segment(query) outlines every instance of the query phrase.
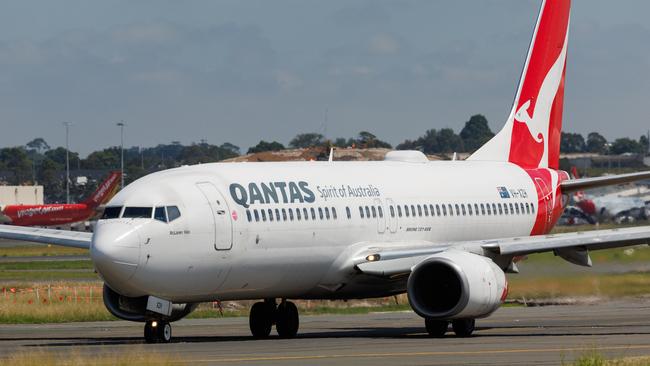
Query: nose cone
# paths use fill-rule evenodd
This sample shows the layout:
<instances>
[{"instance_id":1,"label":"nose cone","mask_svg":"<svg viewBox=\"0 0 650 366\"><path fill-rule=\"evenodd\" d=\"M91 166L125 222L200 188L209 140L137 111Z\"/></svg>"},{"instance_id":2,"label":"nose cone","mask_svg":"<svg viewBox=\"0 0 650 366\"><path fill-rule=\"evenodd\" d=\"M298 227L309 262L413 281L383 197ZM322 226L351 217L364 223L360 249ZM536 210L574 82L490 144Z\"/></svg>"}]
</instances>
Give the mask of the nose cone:
<instances>
[{"instance_id":1,"label":"nose cone","mask_svg":"<svg viewBox=\"0 0 650 366\"><path fill-rule=\"evenodd\" d=\"M90 253L96 269L104 279L108 283L114 288L119 288L135 274L139 262L141 241L138 231L138 227L130 223L114 220L99 222L95 230Z\"/></svg>"}]
</instances>

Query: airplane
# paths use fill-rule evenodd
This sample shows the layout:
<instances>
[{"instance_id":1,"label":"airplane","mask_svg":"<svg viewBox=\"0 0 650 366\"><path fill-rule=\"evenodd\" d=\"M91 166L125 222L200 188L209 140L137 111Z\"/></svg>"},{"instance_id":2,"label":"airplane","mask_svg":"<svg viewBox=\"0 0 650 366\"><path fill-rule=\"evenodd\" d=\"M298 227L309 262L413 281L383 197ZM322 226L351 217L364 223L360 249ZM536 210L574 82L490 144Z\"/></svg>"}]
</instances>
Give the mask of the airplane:
<instances>
[{"instance_id":1,"label":"airplane","mask_svg":"<svg viewBox=\"0 0 650 366\"><path fill-rule=\"evenodd\" d=\"M407 293L412 309L424 319L424 328L431 337L444 337L450 327L458 337L472 336L476 319L487 317L500 307L509 292L505 272L519 272L512 258L549 251L574 264L592 266L589 251L647 243L650 238L650 226L549 235L572 192L649 178L650 171L605 177L573 179L558 167L570 6L570 0L544 0L541 7L513 107L503 129L465 161L429 161L420 151L394 151L387 153L384 161L364 162L331 161L246 163L215 163L187 166L153 173L131 183L109 202L93 234L6 226L0 229L0 237L87 248L97 271L105 283L103 292L106 309L120 319L144 323L145 342L171 342L173 322L189 314L201 301L256 300L249 314L250 331L255 338L269 338L273 327L281 338L293 338L299 330L299 313L292 299L351 299L381 297Z\"/></svg>"},{"instance_id":2,"label":"airplane","mask_svg":"<svg viewBox=\"0 0 650 366\"><path fill-rule=\"evenodd\" d=\"M111 172L107 179L101 183L95 192L87 199L81 203L73 204L55 204L33 205L9 205L4 207L0 207L0 223L21 226L50 226L70 224L87 220L96 215L99 207L109 201L115 194L119 186L121 176L121 172Z\"/></svg>"}]
</instances>

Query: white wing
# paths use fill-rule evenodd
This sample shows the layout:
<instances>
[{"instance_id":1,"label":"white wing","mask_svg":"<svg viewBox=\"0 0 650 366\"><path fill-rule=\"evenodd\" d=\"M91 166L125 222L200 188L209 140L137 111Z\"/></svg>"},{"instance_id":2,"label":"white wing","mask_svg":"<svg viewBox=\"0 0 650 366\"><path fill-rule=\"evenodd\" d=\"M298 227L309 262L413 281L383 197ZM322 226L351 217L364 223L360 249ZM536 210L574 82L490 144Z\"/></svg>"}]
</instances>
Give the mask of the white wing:
<instances>
[{"instance_id":1,"label":"white wing","mask_svg":"<svg viewBox=\"0 0 650 366\"><path fill-rule=\"evenodd\" d=\"M428 248L422 246L408 250L388 248L374 251L368 250L364 252L365 257L355 259L355 269L365 274L386 277L394 277L408 274L413 266L429 256L452 247L493 258L498 257L510 258L533 253L552 252L566 260L572 263L585 266L591 266L591 261L587 251L650 243L650 226L568 233L538 236L506 238L487 240L467 241L432 245ZM380 247L381 243L375 243L374 248Z\"/></svg>"},{"instance_id":2,"label":"white wing","mask_svg":"<svg viewBox=\"0 0 650 366\"><path fill-rule=\"evenodd\" d=\"M0 238L21 241L26 241L63 246L89 249L93 234L88 232L80 232L60 230L46 229L30 227L25 227L5 225L0 225Z\"/></svg>"}]
</instances>

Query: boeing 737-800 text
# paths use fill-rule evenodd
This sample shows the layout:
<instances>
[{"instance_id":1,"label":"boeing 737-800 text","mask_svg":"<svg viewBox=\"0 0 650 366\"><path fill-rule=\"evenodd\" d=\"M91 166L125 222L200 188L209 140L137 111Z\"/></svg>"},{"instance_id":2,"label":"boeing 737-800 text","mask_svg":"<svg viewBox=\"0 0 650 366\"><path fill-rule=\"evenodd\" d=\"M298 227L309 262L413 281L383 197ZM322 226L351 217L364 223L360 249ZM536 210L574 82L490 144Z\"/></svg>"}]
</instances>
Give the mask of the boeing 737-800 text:
<instances>
[{"instance_id":1,"label":"boeing 737-800 text","mask_svg":"<svg viewBox=\"0 0 650 366\"><path fill-rule=\"evenodd\" d=\"M110 201L93 234L6 227L0 230L2 237L89 248L96 269L105 282L104 301L109 311L120 319L145 322L144 333L147 342L169 342L172 322L188 315L200 301L258 299L250 311L250 330L255 337L268 337L274 324L281 337L294 337L299 327L298 311L290 299L343 299L380 297L407 292L413 310L424 318L426 329L431 336L444 336L450 324L459 337L473 334L475 319L488 316L504 302L508 288L505 272L517 272L513 257L550 250L572 263L590 266L589 250L645 243L650 237L650 227L548 235L563 211L568 193L593 187L621 183L649 177L650 173L572 180L558 167L570 6L570 0L545 0L542 5L513 107L504 128L466 161L431 162L418 151L391 151L382 162L301 162L202 164L153 173L130 184Z\"/></svg>"}]
</instances>

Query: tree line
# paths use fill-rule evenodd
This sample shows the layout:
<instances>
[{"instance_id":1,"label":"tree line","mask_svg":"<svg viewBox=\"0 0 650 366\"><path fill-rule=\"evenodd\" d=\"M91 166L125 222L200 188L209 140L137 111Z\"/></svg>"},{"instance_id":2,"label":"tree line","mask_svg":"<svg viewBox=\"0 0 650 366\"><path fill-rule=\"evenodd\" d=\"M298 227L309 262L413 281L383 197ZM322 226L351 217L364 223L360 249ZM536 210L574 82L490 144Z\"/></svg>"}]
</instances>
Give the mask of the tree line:
<instances>
[{"instance_id":1,"label":"tree line","mask_svg":"<svg viewBox=\"0 0 650 366\"><path fill-rule=\"evenodd\" d=\"M0 148L0 181L14 185L37 183L43 185L49 202L60 202L64 201L66 150L63 146L53 148L42 138L36 138L22 146ZM210 144L205 141L184 145L177 141L146 148L135 147L125 148L124 155L126 182L130 182L151 172L184 165L213 162L240 156L242 152L238 146L228 142L218 145ZM419 150L426 154L470 153L474 151L494 136L486 118L481 115L473 115L464 125L458 134L452 128L429 129L421 136L403 141L394 148L401 150ZM357 136L349 138L341 137L329 139L318 133L300 133L290 140L287 146L277 141L261 141L247 150L246 154L283 150L287 148L316 148L327 149L331 147L348 148L393 148L390 143L382 140L369 131L361 131ZM619 154L630 153L639 154L648 152L648 139L645 135L636 140L629 138L620 138L610 142L597 132L588 133L586 140L580 133L561 133L561 152L566 153L580 153ZM114 146L90 153L87 157L81 158L77 152L69 152L71 172L88 171L106 172L120 168L120 147ZM77 199L86 196L95 189L97 182L87 185L72 185L72 195Z\"/></svg>"}]
</instances>

